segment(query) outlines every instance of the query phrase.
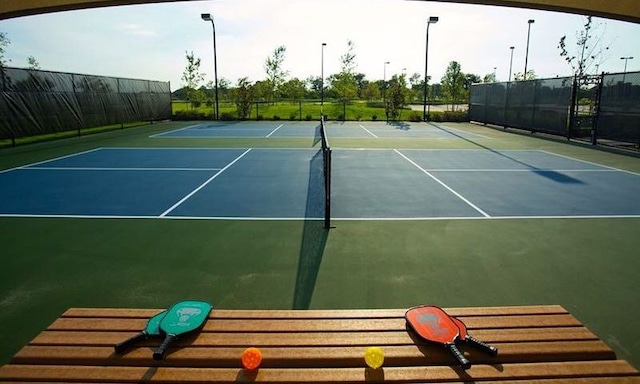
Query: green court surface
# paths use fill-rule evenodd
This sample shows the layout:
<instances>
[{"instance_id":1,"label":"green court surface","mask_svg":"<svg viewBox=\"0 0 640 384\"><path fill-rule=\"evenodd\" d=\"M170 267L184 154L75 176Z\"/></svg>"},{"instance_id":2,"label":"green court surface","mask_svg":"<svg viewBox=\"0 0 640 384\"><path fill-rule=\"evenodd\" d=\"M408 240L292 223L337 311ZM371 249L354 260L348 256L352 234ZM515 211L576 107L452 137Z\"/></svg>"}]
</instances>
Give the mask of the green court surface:
<instances>
[{"instance_id":1,"label":"green court surface","mask_svg":"<svg viewBox=\"0 0 640 384\"><path fill-rule=\"evenodd\" d=\"M626 217L540 218L491 218L420 220L333 220L331 230L324 229L320 220L215 220L143 218L0 217L0 364L6 363L11 356L69 307L121 307L164 308L181 299L207 300L216 308L253 309L406 308L424 303L447 307L561 304L616 351L619 357L640 368L639 285L640 217L630 215ZM0 171L91 149L109 147L310 148L320 146L315 137L267 138L154 138L150 136L195 124L171 122L83 137L0 150ZM469 134L450 137L373 138L330 137L332 148L539 150L640 174L640 159L575 144L510 133L471 124L442 124Z\"/></svg>"}]
</instances>

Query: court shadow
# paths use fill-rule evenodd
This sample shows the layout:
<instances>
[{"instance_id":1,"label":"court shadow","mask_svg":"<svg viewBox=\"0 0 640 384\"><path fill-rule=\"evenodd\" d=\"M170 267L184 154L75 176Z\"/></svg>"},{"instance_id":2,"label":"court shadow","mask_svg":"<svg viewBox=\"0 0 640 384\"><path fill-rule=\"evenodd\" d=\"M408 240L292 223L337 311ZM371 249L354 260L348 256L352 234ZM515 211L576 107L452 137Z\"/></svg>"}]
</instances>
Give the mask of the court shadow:
<instances>
[{"instance_id":1,"label":"court shadow","mask_svg":"<svg viewBox=\"0 0 640 384\"><path fill-rule=\"evenodd\" d=\"M367 382L371 382L380 383L384 382L385 377L384 372L384 368L380 367L382 368L375 369L368 367L369 368L365 368L365 381Z\"/></svg>"},{"instance_id":2,"label":"court shadow","mask_svg":"<svg viewBox=\"0 0 640 384\"><path fill-rule=\"evenodd\" d=\"M456 137L466 141L474 145L514 162L529 168L534 173L559 183L576 184L584 184L584 182L554 170L539 168L520 160L514 158L504 153L495 150L474 141L436 124L432 123L427 123L430 125Z\"/></svg>"},{"instance_id":3,"label":"court shadow","mask_svg":"<svg viewBox=\"0 0 640 384\"><path fill-rule=\"evenodd\" d=\"M244 383L248 383L255 382L258 374L258 369L253 370L241 369L236 376L236 382Z\"/></svg>"},{"instance_id":4,"label":"court shadow","mask_svg":"<svg viewBox=\"0 0 640 384\"><path fill-rule=\"evenodd\" d=\"M387 125L393 126L396 130L397 129L405 131L409 131L411 128L410 124L407 123L402 121L391 121L387 122Z\"/></svg>"},{"instance_id":5,"label":"court shadow","mask_svg":"<svg viewBox=\"0 0 640 384\"><path fill-rule=\"evenodd\" d=\"M309 309L329 232L329 229L325 228L323 219L324 213L324 183L322 150L318 150L310 161L309 168L309 177L305 215L298 265L292 309Z\"/></svg>"}]
</instances>

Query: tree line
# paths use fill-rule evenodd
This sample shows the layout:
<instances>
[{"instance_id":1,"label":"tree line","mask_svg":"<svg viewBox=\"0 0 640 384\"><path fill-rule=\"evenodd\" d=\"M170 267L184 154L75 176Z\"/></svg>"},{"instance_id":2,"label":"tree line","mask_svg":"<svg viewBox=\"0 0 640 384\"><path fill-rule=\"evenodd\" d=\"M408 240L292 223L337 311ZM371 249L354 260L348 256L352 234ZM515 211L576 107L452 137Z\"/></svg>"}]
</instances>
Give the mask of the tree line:
<instances>
[{"instance_id":1,"label":"tree line","mask_svg":"<svg viewBox=\"0 0 640 384\"><path fill-rule=\"evenodd\" d=\"M392 75L389 79L367 80L366 75L357 71L355 43L348 39L346 52L340 58L340 72L328 75L324 81L321 76L310 76L305 79L288 78L289 73L284 68L287 49L284 45L276 47L264 62L265 79L252 81L247 77L238 78L234 86L226 77L218 80L219 100L236 103L239 118L246 118L254 102L275 103L280 100L298 101L303 100L319 100L321 97L344 104L361 101L383 105L389 118L395 119L402 108L411 103L423 104L424 78L417 72L408 77L406 73ZM451 61L439 83L428 84L428 102L451 104L454 111L456 104L468 102L470 85L475 83L496 81L495 74L488 74L482 78L478 74L464 73L460 64L456 61ZM201 60L193 52L185 52L186 64L182 77L183 87L174 93L174 97L187 100L193 105L197 106L205 102L211 103L214 96L214 81L204 82L205 75L200 71Z\"/></svg>"}]
</instances>

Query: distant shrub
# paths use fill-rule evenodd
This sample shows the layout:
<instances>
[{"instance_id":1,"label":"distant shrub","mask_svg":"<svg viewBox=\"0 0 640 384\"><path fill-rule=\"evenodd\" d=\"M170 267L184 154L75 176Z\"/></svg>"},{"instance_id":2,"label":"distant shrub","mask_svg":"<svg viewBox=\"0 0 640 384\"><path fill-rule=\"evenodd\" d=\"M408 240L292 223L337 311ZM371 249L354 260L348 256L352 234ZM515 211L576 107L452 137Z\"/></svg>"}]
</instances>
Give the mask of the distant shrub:
<instances>
[{"instance_id":1,"label":"distant shrub","mask_svg":"<svg viewBox=\"0 0 640 384\"><path fill-rule=\"evenodd\" d=\"M297 120L298 116L298 114L294 112L292 112L289 117L289 120Z\"/></svg>"},{"instance_id":2,"label":"distant shrub","mask_svg":"<svg viewBox=\"0 0 640 384\"><path fill-rule=\"evenodd\" d=\"M306 122L307 121L311 121L312 120L312 116L311 114L307 114L305 117Z\"/></svg>"},{"instance_id":3,"label":"distant shrub","mask_svg":"<svg viewBox=\"0 0 640 384\"><path fill-rule=\"evenodd\" d=\"M280 116L276 115L273 115L273 120L281 120Z\"/></svg>"},{"instance_id":4,"label":"distant shrub","mask_svg":"<svg viewBox=\"0 0 640 384\"><path fill-rule=\"evenodd\" d=\"M372 120L375 121L379 118L378 117L377 114L373 114L372 116Z\"/></svg>"},{"instance_id":5,"label":"distant shrub","mask_svg":"<svg viewBox=\"0 0 640 384\"><path fill-rule=\"evenodd\" d=\"M423 115L417 111L413 111L409 114L408 119L409 121L414 122L418 122L422 121Z\"/></svg>"},{"instance_id":6,"label":"distant shrub","mask_svg":"<svg viewBox=\"0 0 640 384\"><path fill-rule=\"evenodd\" d=\"M337 116L337 120L342 121L346 120L345 119L345 116L341 114Z\"/></svg>"},{"instance_id":7,"label":"distant shrub","mask_svg":"<svg viewBox=\"0 0 640 384\"><path fill-rule=\"evenodd\" d=\"M202 112L197 112L193 110L185 110L181 111L177 111L172 117L173 120L181 121L188 120L204 120L206 119L206 115Z\"/></svg>"},{"instance_id":8,"label":"distant shrub","mask_svg":"<svg viewBox=\"0 0 640 384\"><path fill-rule=\"evenodd\" d=\"M226 121L235 120L235 118L232 113L228 112L222 112L220 115L220 120Z\"/></svg>"},{"instance_id":9,"label":"distant shrub","mask_svg":"<svg viewBox=\"0 0 640 384\"><path fill-rule=\"evenodd\" d=\"M465 122L469 121L468 112L466 111L444 111L443 114L443 121L456 122Z\"/></svg>"},{"instance_id":10,"label":"distant shrub","mask_svg":"<svg viewBox=\"0 0 640 384\"><path fill-rule=\"evenodd\" d=\"M256 120L260 121L263 120L264 120L264 119L263 115L259 114L258 114L256 118Z\"/></svg>"}]
</instances>

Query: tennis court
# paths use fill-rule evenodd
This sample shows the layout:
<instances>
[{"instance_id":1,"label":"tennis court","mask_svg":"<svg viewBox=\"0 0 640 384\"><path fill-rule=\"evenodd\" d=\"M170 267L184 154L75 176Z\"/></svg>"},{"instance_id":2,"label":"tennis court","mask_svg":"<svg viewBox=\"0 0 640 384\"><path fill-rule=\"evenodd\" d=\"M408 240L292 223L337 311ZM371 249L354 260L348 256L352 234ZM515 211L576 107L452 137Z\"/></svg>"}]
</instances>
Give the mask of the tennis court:
<instances>
[{"instance_id":1,"label":"tennis court","mask_svg":"<svg viewBox=\"0 0 640 384\"><path fill-rule=\"evenodd\" d=\"M450 307L561 304L616 350L619 357L638 365L640 332L636 327L638 294L637 285L640 209L640 163L637 158L466 124L437 124L411 123L408 131L382 122L327 123L332 152L331 229L323 228L323 159L317 122L265 122L238 124L214 137L211 122L171 122L10 149L0 153L0 231L3 267L0 271L0 326L1 362L5 361L69 307L122 307L163 308L184 297L209 300L219 309L265 309L407 308L421 303ZM209 132L207 136L189 137L197 132Z\"/></svg>"},{"instance_id":2,"label":"tennis court","mask_svg":"<svg viewBox=\"0 0 640 384\"><path fill-rule=\"evenodd\" d=\"M324 216L322 158L318 149L272 149L250 148L228 149L182 148L99 148L18 168L0 174L0 182L7 186L0 191L0 214L24 216L119 217L123 218L148 217L275 219L320 219ZM511 151L467 150L337 149L333 151L332 215L334 219L404 219L522 217L640 216L640 208L634 197L640 195L640 175L541 151L519 150Z\"/></svg>"},{"instance_id":3,"label":"tennis court","mask_svg":"<svg viewBox=\"0 0 640 384\"><path fill-rule=\"evenodd\" d=\"M292 121L282 122L266 121L268 122L209 122L194 124L175 130L153 135L153 138L268 138L273 139L319 137L319 124L314 121L296 122ZM374 138L378 139L393 138L412 138L449 139L456 135L467 138L482 138L482 135L467 132L453 128L442 129L437 126L420 123L398 122L334 122L326 122L326 128L329 136L337 138Z\"/></svg>"}]
</instances>

